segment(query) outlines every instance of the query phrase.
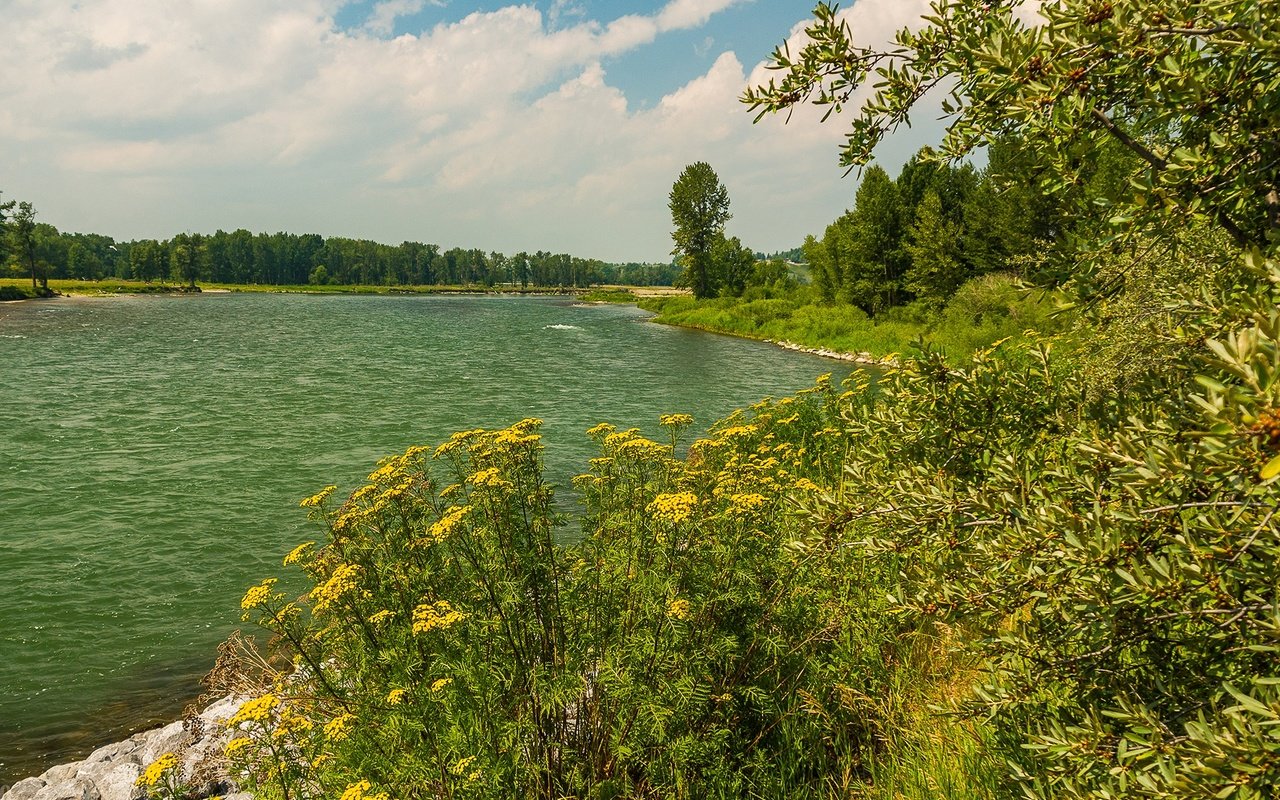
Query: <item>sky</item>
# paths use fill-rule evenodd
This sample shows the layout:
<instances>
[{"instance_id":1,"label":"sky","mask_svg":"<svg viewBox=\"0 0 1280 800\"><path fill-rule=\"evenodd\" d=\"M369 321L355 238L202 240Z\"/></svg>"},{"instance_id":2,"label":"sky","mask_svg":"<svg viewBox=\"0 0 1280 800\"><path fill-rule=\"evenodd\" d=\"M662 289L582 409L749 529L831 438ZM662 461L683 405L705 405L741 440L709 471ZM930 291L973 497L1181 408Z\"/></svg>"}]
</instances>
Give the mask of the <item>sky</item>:
<instances>
[{"instance_id":1,"label":"sky","mask_svg":"<svg viewBox=\"0 0 1280 800\"><path fill-rule=\"evenodd\" d=\"M744 88L768 80L767 57L784 39L798 43L814 0L76 0L0 0L0 192L35 204L40 219L65 231L96 232L127 240L241 228L366 238L389 243L410 240L507 252L546 250L617 262L670 260L669 191L683 167L697 160L710 162L729 191L733 217L726 230L754 250L769 252L797 247L852 205L857 180L837 165L847 119L820 124L814 112L760 122L737 100ZM857 0L843 9L860 43L883 43L927 10L927 0ZM925 113L877 154L891 174L918 148L940 137L936 114Z\"/></svg>"}]
</instances>

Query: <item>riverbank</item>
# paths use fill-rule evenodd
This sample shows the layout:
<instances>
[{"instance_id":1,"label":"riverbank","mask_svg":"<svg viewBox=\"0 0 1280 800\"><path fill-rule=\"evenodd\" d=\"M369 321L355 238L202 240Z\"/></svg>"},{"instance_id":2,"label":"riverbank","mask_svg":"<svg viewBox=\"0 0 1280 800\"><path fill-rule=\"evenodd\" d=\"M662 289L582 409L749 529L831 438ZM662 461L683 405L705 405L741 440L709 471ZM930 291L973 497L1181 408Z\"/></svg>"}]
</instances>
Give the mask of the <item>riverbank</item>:
<instances>
[{"instance_id":1,"label":"riverbank","mask_svg":"<svg viewBox=\"0 0 1280 800\"><path fill-rule=\"evenodd\" d=\"M217 796L230 800L251 800L252 795L238 791L235 781L228 775L223 749L234 730L225 724L239 708L244 698L227 696L211 704L197 714L98 748L83 760L57 765L36 776L23 779L8 788L0 786L0 800L134 800L139 794L138 782L149 766L167 754L173 754L178 766L178 783L191 788L186 797L195 800Z\"/></svg>"},{"instance_id":2,"label":"riverbank","mask_svg":"<svg viewBox=\"0 0 1280 800\"><path fill-rule=\"evenodd\" d=\"M384 286L380 285L281 285L200 283L194 288L179 284L118 279L93 280L49 280L49 289L57 295L78 296L105 296L123 294L177 294L198 292L213 293L249 293L399 295L542 295L559 296L576 295L589 291L581 288L565 287L538 287L463 285ZM20 279L0 279L0 287L16 301L37 297Z\"/></svg>"}]
</instances>

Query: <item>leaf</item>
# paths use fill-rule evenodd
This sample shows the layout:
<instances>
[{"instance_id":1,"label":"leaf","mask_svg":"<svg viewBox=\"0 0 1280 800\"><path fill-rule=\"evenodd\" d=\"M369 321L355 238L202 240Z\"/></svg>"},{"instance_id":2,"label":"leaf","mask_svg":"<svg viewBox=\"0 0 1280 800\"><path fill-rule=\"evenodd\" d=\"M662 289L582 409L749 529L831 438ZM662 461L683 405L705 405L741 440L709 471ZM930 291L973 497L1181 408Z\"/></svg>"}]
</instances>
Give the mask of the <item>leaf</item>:
<instances>
[{"instance_id":1,"label":"leaf","mask_svg":"<svg viewBox=\"0 0 1280 800\"><path fill-rule=\"evenodd\" d=\"M1280 453L1274 457L1265 465L1261 469L1259 475L1260 479L1264 481L1270 480L1280 474Z\"/></svg>"}]
</instances>

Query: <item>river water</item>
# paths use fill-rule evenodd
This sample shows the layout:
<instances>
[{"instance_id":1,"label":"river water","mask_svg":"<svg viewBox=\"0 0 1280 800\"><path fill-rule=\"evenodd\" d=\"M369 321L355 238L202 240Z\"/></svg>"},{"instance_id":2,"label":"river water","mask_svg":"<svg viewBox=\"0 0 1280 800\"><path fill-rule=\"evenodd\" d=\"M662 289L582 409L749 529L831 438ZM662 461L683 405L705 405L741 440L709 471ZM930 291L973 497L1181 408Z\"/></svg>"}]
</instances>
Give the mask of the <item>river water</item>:
<instances>
[{"instance_id":1,"label":"river water","mask_svg":"<svg viewBox=\"0 0 1280 800\"><path fill-rule=\"evenodd\" d=\"M604 420L659 436L658 414L688 411L702 426L744 404L804 388L823 372L848 373L839 364L749 341L656 325L631 306L581 306L563 298L207 294L202 296L81 298L0 305L0 786L177 714L198 691L196 680L211 664L216 645L238 624L238 600L248 585L278 570L279 560L295 543L319 536L296 503L328 482L350 492L380 457L416 444L436 444L460 428L504 426L527 416L542 418L548 476L565 487L593 453L585 429Z\"/></svg>"}]
</instances>

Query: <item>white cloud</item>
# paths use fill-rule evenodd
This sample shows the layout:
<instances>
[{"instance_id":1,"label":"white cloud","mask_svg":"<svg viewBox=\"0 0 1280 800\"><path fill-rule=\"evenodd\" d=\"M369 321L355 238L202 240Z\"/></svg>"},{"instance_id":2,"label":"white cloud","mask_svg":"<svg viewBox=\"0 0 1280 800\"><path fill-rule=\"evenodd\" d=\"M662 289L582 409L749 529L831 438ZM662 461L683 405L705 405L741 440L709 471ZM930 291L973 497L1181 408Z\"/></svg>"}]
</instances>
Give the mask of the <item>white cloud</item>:
<instances>
[{"instance_id":1,"label":"white cloud","mask_svg":"<svg viewBox=\"0 0 1280 800\"><path fill-rule=\"evenodd\" d=\"M342 0L193 0L179 5L163 0L14 0L5 5L12 35L0 58L0 189L36 203L43 219L65 228L127 237L232 227L366 236L387 241L414 239L505 250L552 249L611 259L665 259L669 246L666 195L680 168L694 160L711 161L730 190L736 216L730 230L760 250L792 246L836 216L854 194L833 163L844 125L770 119L755 127L737 98L746 85L766 77L762 64L745 68L735 53L722 53L709 69L649 108L632 108L601 64L675 29L694 29L739 0L673 0L652 16L631 15L603 23L579 18L575 2L555 2L558 24L529 3L476 14L413 36L387 37L399 16L420 12L430 0L388 0L377 5L361 31L339 32L332 19ZM883 41L926 8L925 0L860 0L845 12L859 36Z\"/></svg>"}]
</instances>

